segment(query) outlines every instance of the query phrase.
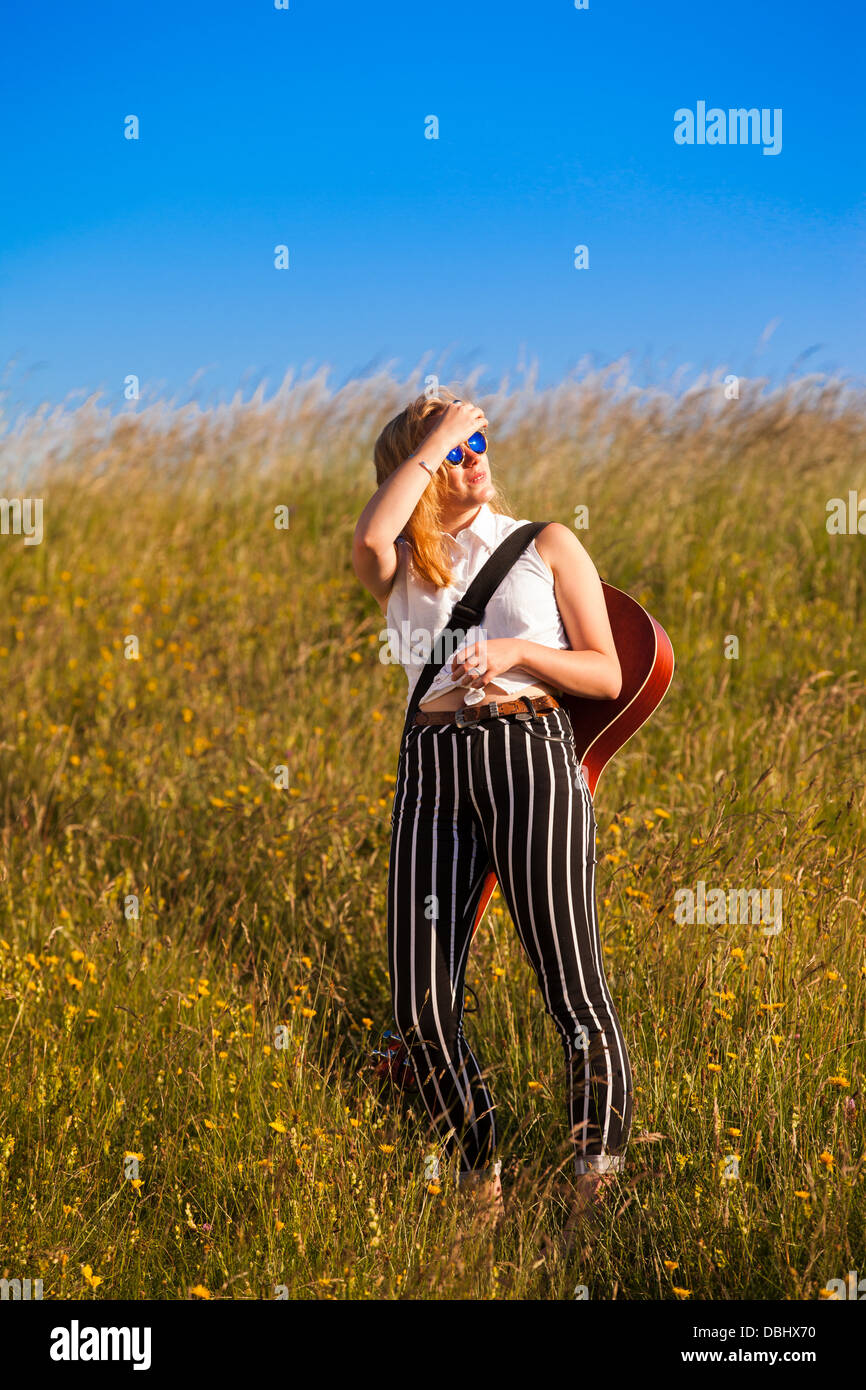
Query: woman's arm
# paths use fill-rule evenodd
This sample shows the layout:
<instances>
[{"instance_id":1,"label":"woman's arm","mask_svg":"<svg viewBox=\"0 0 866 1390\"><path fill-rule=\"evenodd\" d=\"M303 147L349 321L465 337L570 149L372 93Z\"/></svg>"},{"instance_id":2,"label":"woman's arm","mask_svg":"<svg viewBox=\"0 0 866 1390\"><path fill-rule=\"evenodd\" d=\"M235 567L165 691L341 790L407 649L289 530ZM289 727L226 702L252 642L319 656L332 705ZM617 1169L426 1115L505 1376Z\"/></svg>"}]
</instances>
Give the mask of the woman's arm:
<instances>
[{"instance_id":1,"label":"woman's arm","mask_svg":"<svg viewBox=\"0 0 866 1390\"><path fill-rule=\"evenodd\" d=\"M475 431L488 425L482 410L466 402L450 403L437 418L436 423L418 450L396 468L380 486L362 511L354 531L352 557L355 574L383 608L397 568L396 538L411 516L430 481L431 474L419 464L421 459L433 469L443 466L446 454Z\"/></svg>"},{"instance_id":2,"label":"woman's arm","mask_svg":"<svg viewBox=\"0 0 866 1390\"><path fill-rule=\"evenodd\" d=\"M593 649L567 651L520 639L514 639L516 643L515 659L511 664L519 667L564 692L589 698L614 699L620 694L622 680L618 657L615 665L616 679L610 657Z\"/></svg>"},{"instance_id":3,"label":"woman's arm","mask_svg":"<svg viewBox=\"0 0 866 1390\"><path fill-rule=\"evenodd\" d=\"M607 612L601 581L593 561L574 532L560 523L551 523L538 536L535 547L553 572L555 597L572 651L567 652L528 642L520 665L565 692L599 698L616 699L622 688L622 673Z\"/></svg>"}]
</instances>

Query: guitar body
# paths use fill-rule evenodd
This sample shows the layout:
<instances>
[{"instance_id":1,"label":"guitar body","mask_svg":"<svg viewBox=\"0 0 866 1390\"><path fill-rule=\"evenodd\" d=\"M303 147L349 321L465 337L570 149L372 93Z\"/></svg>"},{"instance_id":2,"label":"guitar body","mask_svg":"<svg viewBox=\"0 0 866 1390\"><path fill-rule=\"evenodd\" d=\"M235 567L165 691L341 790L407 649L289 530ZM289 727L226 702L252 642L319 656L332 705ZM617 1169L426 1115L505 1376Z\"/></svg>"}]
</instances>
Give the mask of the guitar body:
<instances>
[{"instance_id":1,"label":"guitar body","mask_svg":"<svg viewBox=\"0 0 866 1390\"><path fill-rule=\"evenodd\" d=\"M616 700L594 699L562 692L557 697L569 714L574 731L576 748L590 792L593 797L602 772L612 757L650 717L662 700L671 682L674 668L674 656L671 642L661 625L630 595L602 581L602 585L612 632L622 672L622 688ZM496 874L491 871L483 887L473 927L474 934L481 922L497 883Z\"/></svg>"}]
</instances>

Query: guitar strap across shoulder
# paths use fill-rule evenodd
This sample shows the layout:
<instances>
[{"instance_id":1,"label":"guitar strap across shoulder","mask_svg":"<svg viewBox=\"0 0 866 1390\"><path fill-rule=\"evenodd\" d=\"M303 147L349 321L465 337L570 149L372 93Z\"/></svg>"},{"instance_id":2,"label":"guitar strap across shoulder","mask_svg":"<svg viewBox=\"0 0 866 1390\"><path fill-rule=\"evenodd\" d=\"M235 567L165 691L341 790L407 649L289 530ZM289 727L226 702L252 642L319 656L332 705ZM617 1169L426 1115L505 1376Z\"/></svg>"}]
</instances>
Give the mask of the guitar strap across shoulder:
<instances>
[{"instance_id":1,"label":"guitar strap across shoulder","mask_svg":"<svg viewBox=\"0 0 866 1390\"><path fill-rule=\"evenodd\" d=\"M493 552L475 576L464 594L454 605L447 624L434 639L433 650L446 648L448 634L454 635L480 623L490 599L515 562L539 532L547 526L549 522L528 522L509 533ZM401 745L413 723L423 696L448 657L443 656L436 660L432 652L415 685L408 708L401 738Z\"/></svg>"}]
</instances>

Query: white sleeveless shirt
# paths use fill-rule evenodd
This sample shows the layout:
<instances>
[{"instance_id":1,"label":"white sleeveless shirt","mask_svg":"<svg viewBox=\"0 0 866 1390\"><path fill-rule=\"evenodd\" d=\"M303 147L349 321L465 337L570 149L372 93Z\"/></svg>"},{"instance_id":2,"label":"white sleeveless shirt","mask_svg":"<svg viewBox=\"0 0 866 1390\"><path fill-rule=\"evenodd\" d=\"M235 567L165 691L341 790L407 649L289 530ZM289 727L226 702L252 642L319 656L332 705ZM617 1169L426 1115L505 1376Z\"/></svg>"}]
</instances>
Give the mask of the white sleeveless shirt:
<instances>
[{"instance_id":1,"label":"white sleeveless shirt","mask_svg":"<svg viewBox=\"0 0 866 1390\"><path fill-rule=\"evenodd\" d=\"M420 577L413 562L411 545L404 536L397 537L398 565L387 604L388 651L381 659L401 662L409 682L406 708L437 636L445 629L452 609L498 544L528 519L517 520L491 510L487 503L482 503L473 521L454 535L444 532L454 577L450 586L440 589ZM450 690L465 687L452 676L450 651L456 653L467 643L485 635L487 639L520 638L558 649L571 649L555 598L553 573L538 551L533 538L490 599L481 626L468 630L464 638L443 652L449 657L420 702L422 706ZM517 665L499 675L491 683L510 693L539 682L539 678Z\"/></svg>"}]
</instances>

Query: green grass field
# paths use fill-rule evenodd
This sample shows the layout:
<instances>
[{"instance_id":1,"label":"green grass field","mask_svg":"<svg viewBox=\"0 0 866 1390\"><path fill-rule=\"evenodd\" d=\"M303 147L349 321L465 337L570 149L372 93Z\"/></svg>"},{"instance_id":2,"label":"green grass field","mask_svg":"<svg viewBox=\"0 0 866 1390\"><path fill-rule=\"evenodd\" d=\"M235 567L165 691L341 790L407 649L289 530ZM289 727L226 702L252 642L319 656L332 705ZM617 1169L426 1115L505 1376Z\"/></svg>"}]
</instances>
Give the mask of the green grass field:
<instances>
[{"instance_id":1,"label":"green grass field","mask_svg":"<svg viewBox=\"0 0 866 1390\"><path fill-rule=\"evenodd\" d=\"M5 607L0 626L3 830L0 897L0 1277L42 1278L45 1298L572 1299L579 1284L594 1299L822 1299L830 1279L866 1273L864 778L866 774L866 536L827 533L827 501L864 487L865 403L838 384L817 380L762 399L755 388L728 402L717 384L681 398L616 390L613 377L486 398L493 471L515 515L572 523L577 505L589 507L589 529L579 533L603 578L637 596L665 625L677 653L674 682L657 714L608 767L597 790L599 909L609 982L628 1039L637 1092L632 1144L595 1241L564 1254L556 1173L570 1172L561 1045L498 893L473 945L467 979L479 998L465 1031L488 1068L496 1101L508 1217L494 1237L470 1236L455 1254L457 1200L452 1184L426 1182L427 1119L372 1083L367 1057L390 1023L385 900L390 810L407 683L402 669L379 662L381 613L351 571L352 528L376 484L370 455L377 431L420 387L380 376L328 397L318 382L290 386L274 401L193 416L154 410L111 427L92 405L3 440L4 495L44 498L43 543L0 536ZM678 923L675 894L702 881L710 887L782 889L783 928Z\"/></svg>"}]
</instances>

